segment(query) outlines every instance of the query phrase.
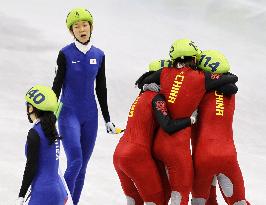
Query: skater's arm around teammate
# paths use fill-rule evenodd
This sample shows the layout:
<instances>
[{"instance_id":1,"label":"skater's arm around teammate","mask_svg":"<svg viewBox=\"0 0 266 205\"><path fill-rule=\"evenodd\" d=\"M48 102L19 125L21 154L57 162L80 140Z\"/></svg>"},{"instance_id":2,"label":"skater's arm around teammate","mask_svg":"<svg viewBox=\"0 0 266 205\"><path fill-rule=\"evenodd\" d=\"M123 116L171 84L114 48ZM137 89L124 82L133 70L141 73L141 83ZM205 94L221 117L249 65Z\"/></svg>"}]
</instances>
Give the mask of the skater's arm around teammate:
<instances>
[{"instance_id":1,"label":"skater's arm around teammate","mask_svg":"<svg viewBox=\"0 0 266 205\"><path fill-rule=\"evenodd\" d=\"M171 119L167 110L167 108L164 95L159 94L154 97L152 102L152 106L154 113L155 117L157 121L164 131L168 133L168 134L172 134L191 125L193 123L194 125L195 121L193 118L193 120L189 117L181 119L175 120Z\"/></svg>"},{"instance_id":2,"label":"skater's arm around teammate","mask_svg":"<svg viewBox=\"0 0 266 205\"><path fill-rule=\"evenodd\" d=\"M138 88L142 90L145 83L146 84L155 83L159 85L160 85L160 77L162 70L161 68L160 70L159 70L155 72L148 72L143 74L136 83L138 86Z\"/></svg>"},{"instance_id":3,"label":"skater's arm around teammate","mask_svg":"<svg viewBox=\"0 0 266 205\"><path fill-rule=\"evenodd\" d=\"M235 84L231 83L229 84L227 84L218 88L217 90L219 93L223 93L224 95L229 96L236 94L238 92L238 88Z\"/></svg>"},{"instance_id":4,"label":"skater's arm around teammate","mask_svg":"<svg viewBox=\"0 0 266 205\"><path fill-rule=\"evenodd\" d=\"M236 83L238 81L238 77L235 75L231 73L221 74L215 74L208 72L204 72L205 76L205 85L206 91L214 90L217 89L222 86L228 84L232 83Z\"/></svg>"}]
</instances>

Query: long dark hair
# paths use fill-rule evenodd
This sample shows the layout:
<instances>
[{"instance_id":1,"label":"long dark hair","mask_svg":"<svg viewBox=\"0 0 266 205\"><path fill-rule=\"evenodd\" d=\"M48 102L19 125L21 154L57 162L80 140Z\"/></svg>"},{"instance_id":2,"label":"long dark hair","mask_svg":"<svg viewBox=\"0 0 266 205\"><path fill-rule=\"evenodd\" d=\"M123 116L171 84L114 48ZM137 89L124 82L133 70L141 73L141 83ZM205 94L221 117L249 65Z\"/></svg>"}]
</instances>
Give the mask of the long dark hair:
<instances>
[{"instance_id":1,"label":"long dark hair","mask_svg":"<svg viewBox=\"0 0 266 205\"><path fill-rule=\"evenodd\" d=\"M34 112L39 119L40 119L41 126L44 132L46 137L48 138L50 146L51 145L58 139L61 139L59 135L58 134L55 123L56 123L56 117L53 112L49 111L43 111L39 110L34 107Z\"/></svg>"},{"instance_id":2,"label":"long dark hair","mask_svg":"<svg viewBox=\"0 0 266 205\"><path fill-rule=\"evenodd\" d=\"M183 58L179 58L175 59L173 63L173 67L176 67L178 63L184 64L184 67L189 67L195 70L197 69L196 62L196 61L195 57L191 56L186 56Z\"/></svg>"}]
</instances>

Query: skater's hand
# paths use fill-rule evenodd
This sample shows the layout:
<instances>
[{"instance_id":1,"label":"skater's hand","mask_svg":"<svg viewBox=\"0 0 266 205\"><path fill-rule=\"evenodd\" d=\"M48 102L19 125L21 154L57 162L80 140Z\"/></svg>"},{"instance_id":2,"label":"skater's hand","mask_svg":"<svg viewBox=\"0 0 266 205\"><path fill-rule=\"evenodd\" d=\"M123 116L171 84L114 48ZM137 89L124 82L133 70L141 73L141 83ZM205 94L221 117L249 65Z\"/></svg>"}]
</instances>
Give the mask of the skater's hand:
<instances>
[{"instance_id":1,"label":"skater's hand","mask_svg":"<svg viewBox=\"0 0 266 205\"><path fill-rule=\"evenodd\" d=\"M112 134L116 134L116 129L114 123L110 122L108 122L105 124L106 126L107 133Z\"/></svg>"},{"instance_id":2,"label":"skater's hand","mask_svg":"<svg viewBox=\"0 0 266 205\"><path fill-rule=\"evenodd\" d=\"M192 114L190 118L191 122L191 124L195 124L197 121L197 119L198 113L197 108Z\"/></svg>"},{"instance_id":3,"label":"skater's hand","mask_svg":"<svg viewBox=\"0 0 266 205\"><path fill-rule=\"evenodd\" d=\"M228 84L224 85L217 89L218 92L222 93L227 96L230 96L236 94L238 90L238 88L235 84L231 83L232 84Z\"/></svg>"},{"instance_id":4,"label":"skater's hand","mask_svg":"<svg viewBox=\"0 0 266 205\"><path fill-rule=\"evenodd\" d=\"M151 84L144 84L143 89L143 91L150 90L150 91L159 92L160 90L160 86L158 84L154 83L149 83Z\"/></svg>"},{"instance_id":5,"label":"skater's hand","mask_svg":"<svg viewBox=\"0 0 266 205\"><path fill-rule=\"evenodd\" d=\"M23 205L24 203L24 198L22 197L20 197L16 200L15 205Z\"/></svg>"},{"instance_id":6,"label":"skater's hand","mask_svg":"<svg viewBox=\"0 0 266 205\"><path fill-rule=\"evenodd\" d=\"M107 133L114 134L119 134L125 131L123 130L125 129L123 129L116 127L115 127L114 123L110 122L106 123L106 125Z\"/></svg>"}]
</instances>

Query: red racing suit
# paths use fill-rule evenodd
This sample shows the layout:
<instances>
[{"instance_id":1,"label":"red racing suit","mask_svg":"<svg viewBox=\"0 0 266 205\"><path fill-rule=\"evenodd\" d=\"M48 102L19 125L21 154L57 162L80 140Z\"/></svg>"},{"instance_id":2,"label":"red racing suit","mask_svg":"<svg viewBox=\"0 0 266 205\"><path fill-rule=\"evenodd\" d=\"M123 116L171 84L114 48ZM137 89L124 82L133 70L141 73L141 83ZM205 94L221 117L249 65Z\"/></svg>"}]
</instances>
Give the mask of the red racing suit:
<instances>
[{"instance_id":1,"label":"red racing suit","mask_svg":"<svg viewBox=\"0 0 266 205\"><path fill-rule=\"evenodd\" d=\"M197 125L194 128L193 135L194 147L193 159L195 172L192 192L193 198L199 198L208 199L210 192L212 180L215 175L216 175L223 194L228 204L232 205L237 202L245 201L245 192L244 183L240 168L237 159L237 153L234 145L232 124L235 107L235 95L230 96L226 96L216 91L214 91L205 95L199 106L199 112Z\"/></svg>"},{"instance_id":2,"label":"red racing suit","mask_svg":"<svg viewBox=\"0 0 266 205\"><path fill-rule=\"evenodd\" d=\"M138 96L131 107L128 118L127 124L124 135L120 140L116 148L113 158L114 165L122 186L125 195L133 199L136 205L141 205L145 202L152 202L158 205L165 205L169 202L165 199L168 199L167 192L167 180L163 182L167 177L164 168L160 171L155 161L152 156L151 151L155 131L158 125L155 119L155 115L158 122L164 127L168 127L170 132L174 132L183 128L191 125L190 118L187 118L176 121L171 121L168 116L165 100L159 97L158 97L156 92L146 91Z\"/></svg>"},{"instance_id":3,"label":"red racing suit","mask_svg":"<svg viewBox=\"0 0 266 205\"><path fill-rule=\"evenodd\" d=\"M227 83L233 83L237 81L237 77L233 75L220 75L207 73L189 68L190 67L183 67L181 68L165 68L151 75L143 80L139 87L143 84L154 82L158 83L158 74L160 79L161 93L166 97L167 107L173 119L178 119L190 116L194 110L196 110L205 92L218 87ZM167 169L169 176L169 181L171 186L172 194L171 199L175 198L177 202L175 202L176 204L187 205L189 198L189 194L192 188L193 170L190 148L191 127L188 127L175 133L171 136L162 129L159 129L156 135L153 148L155 157L164 163Z\"/></svg>"}]
</instances>

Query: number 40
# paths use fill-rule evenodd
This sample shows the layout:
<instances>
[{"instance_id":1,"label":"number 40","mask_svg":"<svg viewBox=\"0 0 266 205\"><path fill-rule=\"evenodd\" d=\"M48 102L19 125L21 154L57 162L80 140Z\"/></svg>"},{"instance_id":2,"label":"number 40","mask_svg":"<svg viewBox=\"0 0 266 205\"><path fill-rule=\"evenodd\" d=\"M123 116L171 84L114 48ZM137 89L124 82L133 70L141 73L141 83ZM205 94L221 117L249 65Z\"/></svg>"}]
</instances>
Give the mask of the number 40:
<instances>
[{"instance_id":1,"label":"number 40","mask_svg":"<svg viewBox=\"0 0 266 205\"><path fill-rule=\"evenodd\" d=\"M34 90L32 90L28 91L27 95L30 96L28 97L34 101L34 103L38 104L42 103L45 99L45 97L41 92L40 94L38 89Z\"/></svg>"}]
</instances>

